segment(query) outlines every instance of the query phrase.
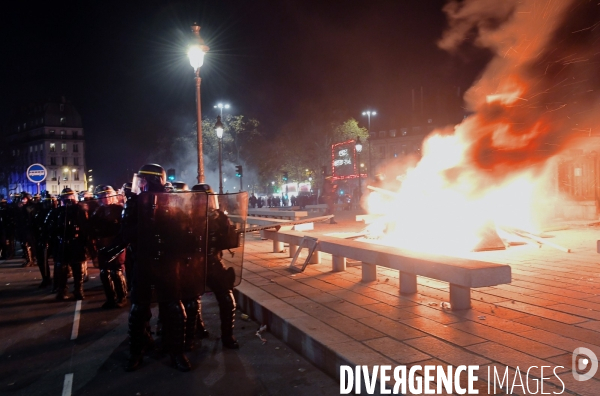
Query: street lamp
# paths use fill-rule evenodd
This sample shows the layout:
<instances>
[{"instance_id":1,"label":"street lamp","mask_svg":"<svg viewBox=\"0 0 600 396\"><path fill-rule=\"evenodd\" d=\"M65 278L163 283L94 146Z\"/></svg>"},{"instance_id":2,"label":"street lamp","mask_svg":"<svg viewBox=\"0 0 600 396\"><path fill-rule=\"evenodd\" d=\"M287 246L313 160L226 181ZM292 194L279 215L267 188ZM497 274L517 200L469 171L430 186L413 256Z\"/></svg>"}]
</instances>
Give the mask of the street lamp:
<instances>
[{"instance_id":1,"label":"street lamp","mask_svg":"<svg viewBox=\"0 0 600 396\"><path fill-rule=\"evenodd\" d=\"M203 64L204 56L209 50L209 47L204 44L204 42L200 36L200 26L195 24L190 27L194 35L194 41L196 42L189 47L188 54L191 66L194 68L195 72L196 91L197 113L197 124L198 168L198 183L204 183L204 170L203 163L202 140L201 106L201 102L200 87L201 83L200 72L200 68Z\"/></svg>"},{"instance_id":2,"label":"street lamp","mask_svg":"<svg viewBox=\"0 0 600 396\"><path fill-rule=\"evenodd\" d=\"M219 150L219 194L223 194L222 175L222 143L223 131L224 131L222 122L221 121L221 116L217 116L217 121L215 125L215 130L218 138Z\"/></svg>"},{"instance_id":3,"label":"street lamp","mask_svg":"<svg viewBox=\"0 0 600 396\"><path fill-rule=\"evenodd\" d=\"M231 107L229 106L231 105L227 104L218 103L218 104L213 107L216 108L220 109L220 115L222 119L223 113L223 108L228 109Z\"/></svg>"},{"instance_id":4,"label":"street lamp","mask_svg":"<svg viewBox=\"0 0 600 396\"><path fill-rule=\"evenodd\" d=\"M360 139L359 135L356 140L355 147L357 153L358 161L357 160L358 166L358 194L359 204L362 196L361 181L360 156L361 151L362 153L362 144L360 140Z\"/></svg>"},{"instance_id":5,"label":"street lamp","mask_svg":"<svg viewBox=\"0 0 600 396\"><path fill-rule=\"evenodd\" d=\"M372 168L371 157L371 141L370 126L370 122L371 116L375 116L377 113L374 111L367 110L362 113L363 116L367 115L368 119L368 131L369 135L368 140L368 154L369 166L368 170L370 173Z\"/></svg>"}]
</instances>

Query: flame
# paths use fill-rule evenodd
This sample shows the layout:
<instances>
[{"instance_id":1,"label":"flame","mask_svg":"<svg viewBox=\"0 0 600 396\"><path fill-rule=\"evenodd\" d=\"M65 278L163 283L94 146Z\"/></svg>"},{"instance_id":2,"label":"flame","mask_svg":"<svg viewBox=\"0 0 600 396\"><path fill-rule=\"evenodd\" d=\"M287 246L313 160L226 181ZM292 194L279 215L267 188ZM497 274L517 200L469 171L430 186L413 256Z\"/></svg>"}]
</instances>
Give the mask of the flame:
<instances>
[{"instance_id":1,"label":"flame","mask_svg":"<svg viewBox=\"0 0 600 396\"><path fill-rule=\"evenodd\" d=\"M492 49L496 54L477 83L467 91L465 98L468 108L474 113L457 126L435 131L424 141L421 160L402 174L402 186L391 194L371 193L367 201L369 213L382 215L381 222L370 225L371 233L380 236L384 243L415 249L445 253L458 253L471 250L480 242L482 229L492 224L496 227L513 227L537 233L544 216L551 215L549 187L556 157L565 150L582 130L590 133L599 129L600 99L600 79L597 72L600 56L597 45L600 40L600 6L592 2L577 0L519 0L498 2L490 0L467 0L450 2L445 9L450 19L450 29L441 41L439 46L452 50L475 28L479 34L475 43Z\"/></svg>"}]
</instances>

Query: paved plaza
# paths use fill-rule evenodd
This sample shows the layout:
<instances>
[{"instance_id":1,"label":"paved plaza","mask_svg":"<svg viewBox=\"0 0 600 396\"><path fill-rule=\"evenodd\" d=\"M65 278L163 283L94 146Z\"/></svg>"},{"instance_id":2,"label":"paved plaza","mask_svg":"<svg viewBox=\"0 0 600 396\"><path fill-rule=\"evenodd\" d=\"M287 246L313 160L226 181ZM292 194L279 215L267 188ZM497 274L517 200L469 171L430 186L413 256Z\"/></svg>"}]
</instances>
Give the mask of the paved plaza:
<instances>
[{"instance_id":1,"label":"paved plaza","mask_svg":"<svg viewBox=\"0 0 600 396\"><path fill-rule=\"evenodd\" d=\"M361 262L348 260L345 272L332 272L331 256L321 252L321 264L308 264L304 272L290 270L289 246L283 252L273 253L273 241L261 239L259 232L247 233L246 240L243 280L236 290L239 307L235 331L243 347L237 352L221 351L218 340L217 304L209 294L203 298L204 316L212 336L190 354L194 370L188 375L177 372L169 366L164 354L151 353L140 370L132 374L124 374L121 367L127 355L127 310L107 311L99 309L104 299L95 268L90 269L91 280L85 285L86 298L81 307L81 321L78 338L72 340L74 301L55 303L47 290L37 290L37 267L20 268L21 260L1 263L0 348L0 394L60 394L64 389L65 376L74 372L72 394L164 394L175 380L180 386L180 394L221 394L235 390L239 394L339 394L339 365L420 365L479 365L477 388L481 394L488 394L487 367L502 374L508 365L510 385L517 376L517 366L524 380L527 370L532 379L540 379L540 366L557 367L558 378L546 369L543 392L560 393L565 386L564 394L596 395L600 393L600 372L588 381L576 381L571 372L573 350L584 346L600 357L600 271L596 246L600 226L583 222L561 223L549 225L547 241L572 249L570 254L548 246L526 245L510 247L506 250L469 253L463 257L511 265L512 283L472 290L472 310L453 311L441 304L449 301L449 283L418 277L418 294L400 295L398 272L378 267L376 282L362 282ZM357 232L365 225L355 221L355 212L336 212L337 224L316 223L314 233ZM530 378L530 388L513 388L515 394L542 394ZM262 323L268 326L263 335L269 340L264 346L254 332ZM153 326L158 314L154 308ZM244 321L242 313L251 316Z\"/></svg>"},{"instance_id":2,"label":"paved plaza","mask_svg":"<svg viewBox=\"0 0 600 396\"><path fill-rule=\"evenodd\" d=\"M487 368L495 366L500 374L509 366L511 384L517 367L524 374L531 366L530 377L540 377L540 366L565 366L556 370L559 378L545 371L544 392L561 392L564 381L565 394L596 395L600 393L600 371L589 381L577 382L571 373L573 351L579 347L587 347L600 357L600 267L596 244L600 228L588 222L558 222L549 227L547 240L572 250L568 253L546 246L531 245L513 246L505 250L467 253L463 257L510 265L512 270L512 284L472 289L472 309L464 311L451 311L440 304L449 301L449 283L418 277L418 294L400 295L398 272L379 267L376 282L361 282L361 263L348 260L346 272L332 272L331 255L321 253L321 264L309 264L303 273L289 269L290 259L287 251L273 254L273 241L261 239L258 233L249 234L246 243L243 281L237 290L241 308L252 315L257 321L268 324L271 331L327 373L337 377L340 364L359 365L480 365L478 388L481 394L487 394ZM364 225L355 221L353 212L337 212L338 225L316 224L313 232L323 233L360 230ZM535 394L535 383L530 383L529 393ZM528 394L518 386L513 393Z\"/></svg>"}]
</instances>

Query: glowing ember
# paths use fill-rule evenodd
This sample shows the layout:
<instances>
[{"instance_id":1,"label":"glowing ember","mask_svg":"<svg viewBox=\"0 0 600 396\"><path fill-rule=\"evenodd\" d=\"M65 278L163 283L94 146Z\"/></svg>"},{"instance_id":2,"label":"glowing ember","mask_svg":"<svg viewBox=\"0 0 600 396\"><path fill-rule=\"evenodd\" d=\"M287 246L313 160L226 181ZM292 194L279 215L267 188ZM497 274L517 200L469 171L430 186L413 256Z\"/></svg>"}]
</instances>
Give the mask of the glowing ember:
<instances>
[{"instance_id":1,"label":"glowing ember","mask_svg":"<svg viewBox=\"0 0 600 396\"><path fill-rule=\"evenodd\" d=\"M473 0L450 3L446 8L451 27L440 43L440 47L451 50L458 46L473 29L479 32L475 43L493 50L496 54L479 81L467 93L465 99L473 114L454 128L435 131L424 141L421 160L402 174L402 186L391 193L373 192L368 198L369 213L383 215L381 223L371 225L369 231L384 242L413 249L450 253L471 250L480 242L482 230L490 225L512 227L536 233L544 216L551 216L550 202L557 187L551 188L556 169L554 160L583 131L590 135L599 129L598 119L600 83L598 68L600 61L600 5L587 1L510 1Z\"/></svg>"}]
</instances>

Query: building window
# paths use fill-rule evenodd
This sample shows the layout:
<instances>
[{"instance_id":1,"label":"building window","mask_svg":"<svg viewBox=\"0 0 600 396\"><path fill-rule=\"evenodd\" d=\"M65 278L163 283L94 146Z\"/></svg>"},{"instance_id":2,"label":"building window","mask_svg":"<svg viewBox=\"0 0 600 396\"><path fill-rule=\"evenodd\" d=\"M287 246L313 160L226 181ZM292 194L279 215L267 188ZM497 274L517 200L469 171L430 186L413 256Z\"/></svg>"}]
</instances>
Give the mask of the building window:
<instances>
[{"instance_id":1,"label":"building window","mask_svg":"<svg viewBox=\"0 0 600 396\"><path fill-rule=\"evenodd\" d=\"M385 158L385 145L384 147L383 145L379 147L379 154L380 158Z\"/></svg>"},{"instance_id":2,"label":"building window","mask_svg":"<svg viewBox=\"0 0 600 396\"><path fill-rule=\"evenodd\" d=\"M401 128L401 134L402 136L406 136L408 132L407 128Z\"/></svg>"},{"instance_id":3,"label":"building window","mask_svg":"<svg viewBox=\"0 0 600 396\"><path fill-rule=\"evenodd\" d=\"M62 152L66 152L67 150L67 145L66 143L62 143L61 146L61 150Z\"/></svg>"},{"instance_id":4,"label":"building window","mask_svg":"<svg viewBox=\"0 0 600 396\"><path fill-rule=\"evenodd\" d=\"M29 146L29 150L30 148L29 152L32 153L33 151L33 146Z\"/></svg>"},{"instance_id":5,"label":"building window","mask_svg":"<svg viewBox=\"0 0 600 396\"><path fill-rule=\"evenodd\" d=\"M62 157L62 165L68 165L68 158L66 157Z\"/></svg>"},{"instance_id":6,"label":"building window","mask_svg":"<svg viewBox=\"0 0 600 396\"><path fill-rule=\"evenodd\" d=\"M79 159L78 157L74 157L73 160L73 165L79 165Z\"/></svg>"},{"instance_id":7,"label":"building window","mask_svg":"<svg viewBox=\"0 0 600 396\"><path fill-rule=\"evenodd\" d=\"M421 127L413 127L412 130L413 133L418 134L421 132Z\"/></svg>"},{"instance_id":8,"label":"building window","mask_svg":"<svg viewBox=\"0 0 600 396\"><path fill-rule=\"evenodd\" d=\"M57 185L52 185L51 187L52 194L57 194Z\"/></svg>"},{"instance_id":9,"label":"building window","mask_svg":"<svg viewBox=\"0 0 600 396\"><path fill-rule=\"evenodd\" d=\"M55 148L55 143L50 143L50 152L55 152L56 146Z\"/></svg>"},{"instance_id":10,"label":"building window","mask_svg":"<svg viewBox=\"0 0 600 396\"><path fill-rule=\"evenodd\" d=\"M376 132L370 132L370 138L376 138Z\"/></svg>"},{"instance_id":11,"label":"building window","mask_svg":"<svg viewBox=\"0 0 600 396\"><path fill-rule=\"evenodd\" d=\"M64 111L64 104L60 104L60 110L61 112Z\"/></svg>"},{"instance_id":12,"label":"building window","mask_svg":"<svg viewBox=\"0 0 600 396\"><path fill-rule=\"evenodd\" d=\"M75 181L79 181L79 173L77 169L74 173L73 171L73 180Z\"/></svg>"},{"instance_id":13,"label":"building window","mask_svg":"<svg viewBox=\"0 0 600 396\"><path fill-rule=\"evenodd\" d=\"M77 139L78 137L78 131L74 131L72 132L73 134L73 139Z\"/></svg>"},{"instance_id":14,"label":"building window","mask_svg":"<svg viewBox=\"0 0 600 396\"><path fill-rule=\"evenodd\" d=\"M34 145L34 151L37 152L38 150L38 145Z\"/></svg>"},{"instance_id":15,"label":"building window","mask_svg":"<svg viewBox=\"0 0 600 396\"><path fill-rule=\"evenodd\" d=\"M49 135L52 139L55 135L55 130L50 130L49 133Z\"/></svg>"},{"instance_id":16,"label":"building window","mask_svg":"<svg viewBox=\"0 0 600 396\"><path fill-rule=\"evenodd\" d=\"M386 136L386 131L380 131L379 133L379 137L381 138L385 138Z\"/></svg>"},{"instance_id":17,"label":"building window","mask_svg":"<svg viewBox=\"0 0 600 396\"><path fill-rule=\"evenodd\" d=\"M50 165L56 165L56 157L51 157L50 160Z\"/></svg>"},{"instance_id":18,"label":"building window","mask_svg":"<svg viewBox=\"0 0 600 396\"><path fill-rule=\"evenodd\" d=\"M78 144L73 144L73 152L78 152Z\"/></svg>"},{"instance_id":19,"label":"building window","mask_svg":"<svg viewBox=\"0 0 600 396\"><path fill-rule=\"evenodd\" d=\"M396 137L396 130L394 129L395 130L390 130L389 132L389 136L392 137Z\"/></svg>"},{"instance_id":20,"label":"building window","mask_svg":"<svg viewBox=\"0 0 600 396\"><path fill-rule=\"evenodd\" d=\"M51 179L52 181L56 181L57 176L57 172L56 170L52 170L50 171Z\"/></svg>"},{"instance_id":21,"label":"building window","mask_svg":"<svg viewBox=\"0 0 600 396\"><path fill-rule=\"evenodd\" d=\"M63 169L63 173L62 175L63 181L68 181L68 171L69 173L68 169L64 170Z\"/></svg>"},{"instance_id":22,"label":"building window","mask_svg":"<svg viewBox=\"0 0 600 396\"><path fill-rule=\"evenodd\" d=\"M61 139L65 139L66 137L66 131L64 130L62 130L60 131Z\"/></svg>"},{"instance_id":23,"label":"building window","mask_svg":"<svg viewBox=\"0 0 600 396\"><path fill-rule=\"evenodd\" d=\"M392 145L391 148L391 153L394 158L396 158L398 156L397 149L395 145Z\"/></svg>"},{"instance_id":24,"label":"building window","mask_svg":"<svg viewBox=\"0 0 600 396\"><path fill-rule=\"evenodd\" d=\"M66 117L60 117L60 125L65 125L66 121Z\"/></svg>"}]
</instances>

